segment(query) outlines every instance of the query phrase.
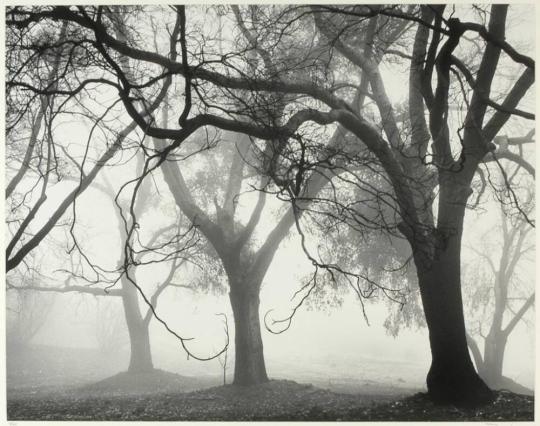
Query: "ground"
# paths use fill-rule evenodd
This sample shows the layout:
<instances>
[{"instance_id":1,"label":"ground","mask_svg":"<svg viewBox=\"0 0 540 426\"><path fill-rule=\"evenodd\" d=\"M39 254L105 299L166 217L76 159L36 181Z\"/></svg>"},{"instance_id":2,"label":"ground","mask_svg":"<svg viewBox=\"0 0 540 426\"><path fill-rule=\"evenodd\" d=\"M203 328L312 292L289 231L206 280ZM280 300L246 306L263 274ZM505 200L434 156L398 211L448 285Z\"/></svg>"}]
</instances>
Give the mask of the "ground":
<instances>
[{"instance_id":1,"label":"ground","mask_svg":"<svg viewBox=\"0 0 540 426\"><path fill-rule=\"evenodd\" d=\"M389 421L412 420L533 420L533 398L508 392L499 392L495 403L477 410L468 410L435 406L421 393L423 386L408 380L409 376L421 377L424 373L407 364L358 357L353 360L345 360L349 370L338 371L329 364L291 360L294 369L280 363L272 375L278 373L295 380L274 380L256 387L238 388L230 385L222 386L223 377L209 371L207 376L191 368L193 376L181 375L157 369L151 372L140 374L117 373L127 365L127 359L101 354L90 350L32 346L16 351L8 347L7 366L7 408L9 420L359 420L384 420ZM399 371L398 380L390 380ZM301 365L309 368L299 369Z\"/></svg>"},{"instance_id":2,"label":"ground","mask_svg":"<svg viewBox=\"0 0 540 426\"><path fill-rule=\"evenodd\" d=\"M217 386L195 391L181 392L177 390L182 384L187 389L200 385L195 378L188 378L158 370L152 373L137 375L120 374L92 385L73 387L35 387L8 391L8 420L247 420L327 420L362 421L377 420L392 421L415 420L481 420L485 421L516 420L533 420L534 402L532 397L501 391L493 404L474 410L468 410L433 405L422 393L398 397L394 394L344 394L286 380L273 380L262 385L240 388L231 385Z\"/></svg>"}]
</instances>

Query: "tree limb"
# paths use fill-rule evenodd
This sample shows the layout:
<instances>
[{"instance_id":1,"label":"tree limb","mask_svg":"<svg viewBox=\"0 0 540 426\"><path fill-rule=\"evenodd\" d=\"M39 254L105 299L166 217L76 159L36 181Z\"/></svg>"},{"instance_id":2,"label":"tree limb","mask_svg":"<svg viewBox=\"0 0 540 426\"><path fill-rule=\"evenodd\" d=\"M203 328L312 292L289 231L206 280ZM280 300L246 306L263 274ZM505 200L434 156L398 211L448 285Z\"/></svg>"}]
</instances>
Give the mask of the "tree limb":
<instances>
[{"instance_id":1,"label":"tree limb","mask_svg":"<svg viewBox=\"0 0 540 426\"><path fill-rule=\"evenodd\" d=\"M517 324L521 319L530 307L534 304L535 298L535 292L529 296L529 297L517 312L507 325L503 331L503 332L507 337L511 333Z\"/></svg>"}]
</instances>

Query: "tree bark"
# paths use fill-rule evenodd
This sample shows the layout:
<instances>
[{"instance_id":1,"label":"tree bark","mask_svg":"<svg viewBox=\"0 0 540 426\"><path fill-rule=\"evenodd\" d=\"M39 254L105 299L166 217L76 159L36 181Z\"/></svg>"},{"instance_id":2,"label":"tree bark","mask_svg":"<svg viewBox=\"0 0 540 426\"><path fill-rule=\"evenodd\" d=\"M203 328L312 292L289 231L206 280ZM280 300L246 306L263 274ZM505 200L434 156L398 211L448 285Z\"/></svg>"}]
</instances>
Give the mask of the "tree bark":
<instances>
[{"instance_id":1,"label":"tree bark","mask_svg":"<svg viewBox=\"0 0 540 426\"><path fill-rule=\"evenodd\" d=\"M475 371L469 353L465 336L465 329L459 275L459 256L454 255L455 249L450 248L433 263L432 268L426 269L417 265L422 301L428 327L432 358L432 363L427 378L428 392L434 401L442 403L455 403L461 405L473 405L489 401L492 393Z\"/></svg>"},{"instance_id":2,"label":"tree bark","mask_svg":"<svg viewBox=\"0 0 540 426\"><path fill-rule=\"evenodd\" d=\"M432 399L439 403L451 403L463 406L473 406L491 401L494 395L475 370L468 350L466 334L461 289L460 252L466 201L469 194L469 187L458 181L456 174L442 181L440 187L438 227L435 233L436 247L434 258L426 261L421 247L416 247L415 256L422 301L428 329L432 356L432 363L427 378L428 391Z\"/></svg>"},{"instance_id":3,"label":"tree bark","mask_svg":"<svg viewBox=\"0 0 540 426\"><path fill-rule=\"evenodd\" d=\"M263 383L268 381L264 357L259 315L259 286L240 281L238 282L230 282L230 291L229 295L234 317L235 327L235 364L233 385L250 385Z\"/></svg>"},{"instance_id":4,"label":"tree bark","mask_svg":"<svg viewBox=\"0 0 540 426\"><path fill-rule=\"evenodd\" d=\"M126 322L130 340L130 346L131 350L130 359L128 370L129 373L138 373L152 371L153 367L149 336L149 329L148 324L143 318L140 312L137 292L134 286L129 283L122 280L123 290L123 294L122 298Z\"/></svg>"}]
</instances>

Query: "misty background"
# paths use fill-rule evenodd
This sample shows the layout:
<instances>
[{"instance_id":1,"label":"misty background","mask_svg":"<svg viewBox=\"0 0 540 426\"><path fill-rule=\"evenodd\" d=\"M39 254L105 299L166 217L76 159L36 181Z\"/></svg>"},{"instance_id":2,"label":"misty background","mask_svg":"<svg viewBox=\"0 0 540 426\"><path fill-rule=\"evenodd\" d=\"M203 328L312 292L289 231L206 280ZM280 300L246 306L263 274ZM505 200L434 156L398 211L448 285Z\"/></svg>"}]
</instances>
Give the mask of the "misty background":
<instances>
[{"instance_id":1,"label":"misty background","mask_svg":"<svg viewBox=\"0 0 540 426\"><path fill-rule=\"evenodd\" d=\"M389 310L388 301L381 297L366 301L367 324L357 297L349 292L344 295L342 306L336 306L327 300L305 304L296 312L289 330L276 336L263 327L264 350L269 376L313 383L338 390L371 391L377 387L425 389L425 377L430 361L428 334L425 328L403 328L396 337L391 336L385 324ZM129 340L120 298L72 293L59 293L23 292L34 304L46 306L38 330L31 340L32 354L28 357L27 350L8 345L8 385L31 384L42 375L49 383L91 382L125 370L129 362ZM225 338L222 319L215 314L224 313L228 316L230 341L234 342L234 330L228 292L224 287L219 292L170 288L160 296L158 311L170 326L184 336L194 338L188 345L199 356L209 356L222 347ZM113 265L119 255L120 238L111 200L95 188L84 193L77 202L78 221L76 232L88 255L99 264ZM261 292L261 318L269 311L276 316L288 314L293 305L290 299L299 288L302 278L313 270L300 247L298 234L292 231L290 236L282 243L265 278ZM151 349L155 367L186 376L207 376L221 384L223 370L223 357L205 362L187 358L178 341L154 320L150 322ZM503 370L506 376L529 388L534 389L535 344L534 330L530 322L535 314L531 311L510 336L505 354ZM464 248L464 270L475 267L481 259L467 247L479 243L496 222L496 215L468 212ZM49 244L38 249L35 258L42 261L42 282L52 286L62 284L60 268L69 266L63 261L66 246ZM149 289L167 275L168 267L160 264L148 267L139 267L137 273L139 284ZM534 256L520 260L520 278L533 284L535 279ZM178 272L176 281L189 285L200 275L196 268L184 267ZM18 304L13 291L7 298L8 336L17 319L11 311ZM234 345L230 344L228 351L227 380L231 382L234 363ZM266 213L261 220L269 227L273 222L273 213ZM62 241L64 230L55 230L50 239ZM152 210L150 222L159 222L159 216ZM112 168L112 172L122 175L121 169ZM145 309L144 302L140 298L140 308ZM49 360L40 364L36 359ZM274 210L280 203L274 202Z\"/></svg>"},{"instance_id":2,"label":"misty background","mask_svg":"<svg viewBox=\"0 0 540 426\"><path fill-rule=\"evenodd\" d=\"M306 219L304 242L294 226L280 244L262 281L259 310L268 378L292 380L340 392L360 394L403 394L426 390L426 376L432 359L409 245L404 240L373 231L365 241L352 232L346 236L327 235ZM118 207L127 217L135 180L141 176L143 146L160 147L137 127L87 190L80 194L48 235L7 277L6 310L8 391L91 384L129 370L130 342L121 298L114 295L125 283L115 279L123 272L125 229ZM205 362L190 357L175 336L153 317L142 295L135 294L142 316L149 315L150 349L154 368L198 380L198 385L231 384L234 372L235 328L226 274L219 257L200 231L190 227L159 168L143 181L135 235L129 243L140 248L155 236L167 237L164 228L179 224L191 246L178 269L171 273L169 259L130 267L136 282L147 299L172 277L171 283L152 304L160 318L174 332L186 339L183 343L195 357L212 357L229 344L224 354ZM467 330L475 336L483 352L482 333L487 334L494 302L494 268L503 252L503 230L513 229L512 214L502 210L499 195L506 190L502 177L494 174L479 192L479 177L473 181L479 204L466 211L461 254L463 300ZM63 153L58 180L47 188L47 197L20 241L38 232L69 193L79 185L78 170L89 169L111 145L111 136L130 121L112 89L98 86L84 100L89 116L66 113L54 117L54 140ZM198 129L171 154L197 204L216 223L223 219L225 184L236 152L260 149L264 144L236 133L212 129ZM364 260L378 283L391 284L411 296L403 307L379 291L364 299L342 283L332 285L322 280L302 304L298 302L315 270L305 251L325 254L324 259L349 261L363 273ZM530 389L534 389L535 365L534 304L511 333L504 351L503 375ZM503 322L507 324L523 301L535 295L535 231L524 236L523 253L507 283L511 289ZM380 73L394 109L399 112L407 109L410 62L397 60L380 63ZM234 226L246 226L259 199L257 167L239 168L240 182L233 212ZM247 260L254 250L259 249L291 204L274 196L282 190L269 193L258 225L246 246ZM526 50L535 27L526 7L517 7L509 13L507 37L518 50ZM20 180L15 196L10 199L12 229L41 197L32 175ZM493 94L503 96L518 66L506 57L500 64ZM181 96L171 96L164 100L157 115L162 126L172 128L173 115L182 109ZM210 46L220 52L238 47L229 35L236 27L232 15L220 22L219 41ZM203 35L209 30L208 10L188 8L188 22ZM364 210L385 224L389 216L392 232L397 209L392 199L391 207L374 213L368 201ZM453 131L461 125L465 108L457 99L446 117ZM515 168L518 195L533 198L528 175ZM519 118L513 117L503 129L510 136L528 134ZM315 141L326 140L338 127L334 123L313 133ZM110 104L110 119L96 132L93 120ZM519 147L522 159L536 155L532 138ZM152 26L168 14L169 10L149 7ZM167 34L154 32L156 49L167 47ZM534 93L525 94L520 106L534 111ZM367 104L364 113L374 122L379 121L375 106ZM137 34L143 41L153 27L146 22ZM69 290L74 285L97 291L92 295ZM478 18L472 11L464 11L463 19ZM122 67L129 69L129 59L119 57ZM346 251L355 243L359 250L354 255ZM461 45L456 52L468 56L467 48ZM12 178L17 168L8 168L7 175ZM454 136L452 151L461 147ZM342 183L344 199L351 195ZM431 208L436 212L438 201L433 198ZM251 151L248 160L260 160ZM337 64L337 73L348 73ZM377 173L365 174L376 181ZM12 156L18 157L15 141ZM469 48L476 41L467 39ZM289 327L285 318L292 315Z\"/></svg>"}]
</instances>

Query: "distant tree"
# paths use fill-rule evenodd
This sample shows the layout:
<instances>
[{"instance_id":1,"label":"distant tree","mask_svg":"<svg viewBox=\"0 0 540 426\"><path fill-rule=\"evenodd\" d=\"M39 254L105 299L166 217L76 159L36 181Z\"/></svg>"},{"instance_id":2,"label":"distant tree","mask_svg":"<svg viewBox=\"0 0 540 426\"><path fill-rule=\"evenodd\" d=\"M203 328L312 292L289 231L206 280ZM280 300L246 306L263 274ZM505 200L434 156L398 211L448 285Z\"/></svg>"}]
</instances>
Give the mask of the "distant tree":
<instances>
[{"instance_id":1,"label":"distant tree","mask_svg":"<svg viewBox=\"0 0 540 426\"><path fill-rule=\"evenodd\" d=\"M249 190L249 182L257 188L265 185L257 175L251 179L246 179L249 174L243 158L250 156L250 141L247 136L229 133L221 136L228 141L220 143L226 146L220 149L222 165L213 168L209 167L202 172L217 188L204 188L204 180L198 179L191 184L186 181L179 165L173 161L166 161L161 167L166 182L178 206L183 213L206 238L212 246L221 262L226 273L230 290L229 294L235 322L235 367L233 384L249 384L260 383L268 380L265 366L259 318L259 292L264 276L281 241L286 237L293 222L289 214L278 219L276 224L258 249L254 244L252 237L260 220L266 200L266 192L260 192L257 196L257 201L249 213L249 219L242 224L238 216L238 205L241 201L243 193ZM198 194L196 188L201 184L201 191L211 191ZM157 140L157 149L164 149Z\"/></svg>"},{"instance_id":2,"label":"distant tree","mask_svg":"<svg viewBox=\"0 0 540 426\"><path fill-rule=\"evenodd\" d=\"M520 268L528 259L529 267L535 263L529 254L534 254L535 245L531 237L532 226L518 216L511 216L501 207L499 226L503 240L493 245L493 229L484 235L482 244L469 248L478 256L479 262L469 263L465 276L465 305L468 315L468 329L467 340L479 373L489 386L496 389L501 388L513 389L519 392L519 386L503 375L503 365L505 350L510 336L534 304L535 298L534 286L526 280L533 278L520 272ZM530 204L527 210L531 212Z\"/></svg>"},{"instance_id":3,"label":"distant tree","mask_svg":"<svg viewBox=\"0 0 540 426\"><path fill-rule=\"evenodd\" d=\"M169 225L155 231L152 237L139 248L140 252L137 258L129 261L134 261L132 273L135 277L137 266L152 263L161 263L170 269L167 275L146 300L148 305L142 314L139 299L139 293L142 289L142 285L136 286L128 280L122 269L125 262L125 246L127 242L125 219L122 215L122 209L115 206L114 210L121 237L120 241L118 263L121 287L120 292L126 323L130 337L131 355L128 371L135 373L153 370L149 330L149 324L155 313L160 295L168 288L176 287L192 290L189 285L176 282L177 272L186 262L194 260L198 250L197 246L198 238L196 233L192 226L183 227L180 222ZM134 209L139 218L152 207L155 198L147 181ZM118 203L117 194L110 183L106 179L106 186L101 188L113 202ZM110 284L115 285L116 280Z\"/></svg>"},{"instance_id":4,"label":"distant tree","mask_svg":"<svg viewBox=\"0 0 540 426\"><path fill-rule=\"evenodd\" d=\"M48 317L54 304L54 298L50 295L41 295L34 293L19 291L9 293L7 311L7 342L10 349L19 348L23 348L29 345L32 340L47 322Z\"/></svg>"},{"instance_id":5,"label":"distant tree","mask_svg":"<svg viewBox=\"0 0 540 426\"><path fill-rule=\"evenodd\" d=\"M84 248L75 240L76 246L83 254L84 260L79 266L72 262L71 268L65 271L67 275L63 286L57 286L22 283L15 285L8 284L8 288L23 292L45 292L90 294L96 296L121 297L125 322L127 326L131 350L128 371L134 373L153 370L149 333L149 324L154 315L160 295L169 287L192 289L189 285L176 282L177 272L185 262L193 259L196 252L197 237L191 225L184 229L177 223L157 230L143 246L137 260L138 264L160 263L169 268L168 274L147 297L150 304L144 313L141 313L138 289L120 272L105 273L98 265L94 265L90 259L84 255ZM125 228L119 208L114 208L119 231L121 235L118 257L120 269L123 264L125 237ZM92 186L99 189L114 202L116 194L111 184L105 178L105 185L94 181ZM137 210L140 215L151 205L152 194L149 189L139 201ZM92 271L97 274L97 278L87 279L82 263L88 263ZM103 337L115 330L112 324L100 324ZM87 284L72 284L81 280L90 282ZM119 280L121 288L113 288ZM106 322L108 317L104 316L99 321Z\"/></svg>"}]
</instances>

